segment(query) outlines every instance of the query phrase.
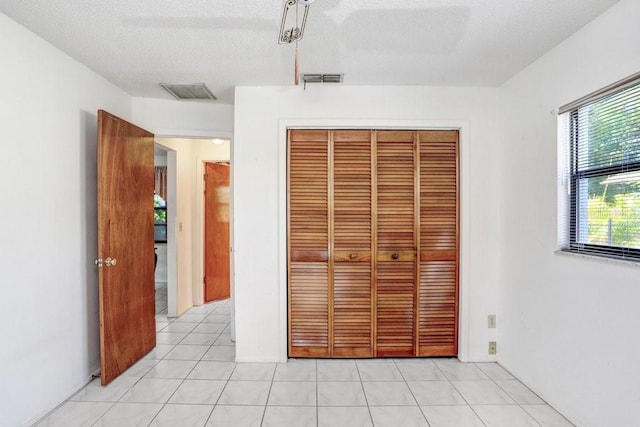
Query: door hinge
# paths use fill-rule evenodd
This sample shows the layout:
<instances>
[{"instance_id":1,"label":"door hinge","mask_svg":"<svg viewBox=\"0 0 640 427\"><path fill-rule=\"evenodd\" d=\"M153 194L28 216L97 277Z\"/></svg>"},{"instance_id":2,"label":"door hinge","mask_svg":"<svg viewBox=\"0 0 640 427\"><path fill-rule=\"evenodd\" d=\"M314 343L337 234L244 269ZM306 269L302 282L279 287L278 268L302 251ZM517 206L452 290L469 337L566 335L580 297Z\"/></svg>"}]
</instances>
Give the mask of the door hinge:
<instances>
[{"instance_id":1,"label":"door hinge","mask_svg":"<svg viewBox=\"0 0 640 427\"><path fill-rule=\"evenodd\" d=\"M203 284L207 285L206 284L206 276L203 276Z\"/></svg>"},{"instance_id":2,"label":"door hinge","mask_svg":"<svg viewBox=\"0 0 640 427\"><path fill-rule=\"evenodd\" d=\"M207 177L207 174L204 174L203 177L203 181L206 181Z\"/></svg>"}]
</instances>

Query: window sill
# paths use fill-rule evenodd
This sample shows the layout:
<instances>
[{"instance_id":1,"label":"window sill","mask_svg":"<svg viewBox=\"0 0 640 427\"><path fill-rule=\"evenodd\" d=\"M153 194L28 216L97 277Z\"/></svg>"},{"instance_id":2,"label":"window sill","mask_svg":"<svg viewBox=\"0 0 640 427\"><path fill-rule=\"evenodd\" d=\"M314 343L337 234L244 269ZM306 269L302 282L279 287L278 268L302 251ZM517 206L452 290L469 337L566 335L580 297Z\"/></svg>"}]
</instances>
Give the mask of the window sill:
<instances>
[{"instance_id":1,"label":"window sill","mask_svg":"<svg viewBox=\"0 0 640 427\"><path fill-rule=\"evenodd\" d=\"M556 254L575 257L594 260L603 262L623 265L636 268L640 268L640 260L626 259L616 258L603 256L580 252L577 252L563 249L559 249L555 251L555 255Z\"/></svg>"}]
</instances>

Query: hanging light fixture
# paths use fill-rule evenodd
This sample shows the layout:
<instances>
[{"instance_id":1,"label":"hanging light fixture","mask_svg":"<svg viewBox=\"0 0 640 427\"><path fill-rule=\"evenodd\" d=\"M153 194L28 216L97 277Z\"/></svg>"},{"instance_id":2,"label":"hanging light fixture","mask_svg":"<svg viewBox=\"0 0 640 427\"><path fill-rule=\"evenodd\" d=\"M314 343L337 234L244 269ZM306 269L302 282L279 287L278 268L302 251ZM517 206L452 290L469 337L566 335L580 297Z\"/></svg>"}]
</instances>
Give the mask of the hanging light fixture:
<instances>
[{"instance_id":1,"label":"hanging light fixture","mask_svg":"<svg viewBox=\"0 0 640 427\"><path fill-rule=\"evenodd\" d=\"M281 21L280 31L278 39L278 44L288 44L295 43L294 84L299 85L299 56L298 43L303 37L310 5L316 0L285 0L284 3ZM302 16L301 22L300 15Z\"/></svg>"},{"instance_id":2,"label":"hanging light fixture","mask_svg":"<svg viewBox=\"0 0 640 427\"><path fill-rule=\"evenodd\" d=\"M279 44L289 44L293 42L297 42L303 38L309 7L316 0L285 0L284 3L281 21L280 31L278 41ZM299 21L300 14L302 17L301 23Z\"/></svg>"}]
</instances>

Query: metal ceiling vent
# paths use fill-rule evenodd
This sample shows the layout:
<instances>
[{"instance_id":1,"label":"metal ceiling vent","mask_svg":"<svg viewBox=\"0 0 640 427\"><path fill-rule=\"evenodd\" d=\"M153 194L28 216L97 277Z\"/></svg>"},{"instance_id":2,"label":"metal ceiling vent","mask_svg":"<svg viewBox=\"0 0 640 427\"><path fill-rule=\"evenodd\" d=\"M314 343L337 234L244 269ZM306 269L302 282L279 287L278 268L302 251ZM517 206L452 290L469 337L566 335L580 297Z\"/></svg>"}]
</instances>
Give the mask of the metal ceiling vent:
<instances>
[{"instance_id":1,"label":"metal ceiling vent","mask_svg":"<svg viewBox=\"0 0 640 427\"><path fill-rule=\"evenodd\" d=\"M304 83L305 90L307 83L342 83L343 78L343 74L303 74L302 79Z\"/></svg>"},{"instance_id":2,"label":"metal ceiling vent","mask_svg":"<svg viewBox=\"0 0 640 427\"><path fill-rule=\"evenodd\" d=\"M343 74L302 74L302 78L305 84L308 83L342 83L343 78Z\"/></svg>"},{"instance_id":3,"label":"metal ceiling vent","mask_svg":"<svg viewBox=\"0 0 640 427\"><path fill-rule=\"evenodd\" d=\"M207 87L204 83L178 84L174 84L160 83L160 86L164 88L168 92L177 100L217 100L217 98Z\"/></svg>"}]
</instances>

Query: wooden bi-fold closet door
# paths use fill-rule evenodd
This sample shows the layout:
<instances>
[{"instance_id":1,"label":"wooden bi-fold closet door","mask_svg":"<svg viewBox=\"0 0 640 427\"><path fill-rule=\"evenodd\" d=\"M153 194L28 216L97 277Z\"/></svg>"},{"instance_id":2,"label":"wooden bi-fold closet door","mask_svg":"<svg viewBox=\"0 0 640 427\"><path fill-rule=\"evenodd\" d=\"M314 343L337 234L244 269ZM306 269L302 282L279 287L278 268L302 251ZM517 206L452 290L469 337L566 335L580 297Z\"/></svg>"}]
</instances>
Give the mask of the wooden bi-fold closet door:
<instances>
[{"instance_id":1,"label":"wooden bi-fold closet door","mask_svg":"<svg viewBox=\"0 0 640 427\"><path fill-rule=\"evenodd\" d=\"M416 297L416 181L415 131L378 131L376 136L377 144L377 267L376 301L377 321L376 356L414 356Z\"/></svg>"},{"instance_id":2,"label":"wooden bi-fold closet door","mask_svg":"<svg viewBox=\"0 0 640 427\"><path fill-rule=\"evenodd\" d=\"M421 356L448 356L457 354L458 318L459 225L458 131L434 131L417 131L419 150L419 188L420 198L418 230L418 252L419 256L417 316L418 326L416 355Z\"/></svg>"},{"instance_id":3,"label":"wooden bi-fold closet door","mask_svg":"<svg viewBox=\"0 0 640 427\"><path fill-rule=\"evenodd\" d=\"M333 180L331 188L333 196L332 210L330 214L332 226L332 252L333 286L329 286L333 292L332 311L333 335L331 351L331 357L373 357L373 335L372 260L373 247L372 242L372 202L371 131L335 131L330 134L330 145L333 162L332 169Z\"/></svg>"},{"instance_id":4,"label":"wooden bi-fold closet door","mask_svg":"<svg viewBox=\"0 0 640 427\"><path fill-rule=\"evenodd\" d=\"M329 309L332 303L330 299L329 284L333 282L329 269L329 148L327 131L293 131L289 131L289 180L288 184L289 204L289 219L288 223L289 245L288 279L289 283L288 297L289 313L289 352L291 357L330 357Z\"/></svg>"},{"instance_id":5,"label":"wooden bi-fold closet door","mask_svg":"<svg viewBox=\"0 0 640 427\"><path fill-rule=\"evenodd\" d=\"M458 131L289 130L289 217L288 277L289 285L289 357L373 357L457 355L458 191Z\"/></svg>"}]
</instances>

